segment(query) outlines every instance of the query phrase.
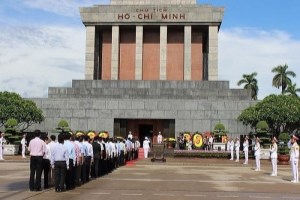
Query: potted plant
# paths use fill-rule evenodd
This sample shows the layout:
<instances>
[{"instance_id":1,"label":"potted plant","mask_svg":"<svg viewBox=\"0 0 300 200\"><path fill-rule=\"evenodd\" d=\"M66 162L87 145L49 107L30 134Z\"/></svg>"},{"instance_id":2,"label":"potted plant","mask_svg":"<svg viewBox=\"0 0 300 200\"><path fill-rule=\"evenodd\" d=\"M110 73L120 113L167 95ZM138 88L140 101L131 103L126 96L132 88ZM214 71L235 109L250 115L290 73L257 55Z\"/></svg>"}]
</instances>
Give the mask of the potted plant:
<instances>
[{"instance_id":1,"label":"potted plant","mask_svg":"<svg viewBox=\"0 0 300 200\"><path fill-rule=\"evenodd\" d=\"M289 165L289 160L290 158L289 153L289 149L287 144L290 138L290 135L287 133L280 133L278 139L279 139L278 150L278 164L285 165Z\"/></svg>"},{"instance_id":2,"label":"potted plant","mask_svg":"<svg viewBox=\"0 0 300 200\"><path fill-rule=\"evenodd\" d=\"M268 159L270 158L270 154L269 149L271 145L271 134L269 132L269 127L266 121L259 121L256 125L256 137L260 138L261 152L261 159Z\"/></svg>"},{"instance_id":3,"label":"potted plant","mask_svg":"<svg viewBox=\"0 0 300 200\"><path fill-rule=\"evenodd\" d=\"M22 136L20 134L17 129L18 122L16 119L13 118L9 119L8 119L5 124L5 138L8 144L4 145L4 154L7 155L17 155L18 153L19 148Z\"/></svg>"},{"instance_id":4,"label":"potted plant","mask_svg":"<svg viewBox=\"0 0 300 200\"><path fill-rule=\"evenodd\" d=\"M214 136L214 149L218 149L220 152L220 150L224 150L226 149L225 138L227 138L227 134L226 136L227 131L225 130L225 126L221 123L217 123L214 128L214 132L213 130Z\"/></svg>"}]
</instances>

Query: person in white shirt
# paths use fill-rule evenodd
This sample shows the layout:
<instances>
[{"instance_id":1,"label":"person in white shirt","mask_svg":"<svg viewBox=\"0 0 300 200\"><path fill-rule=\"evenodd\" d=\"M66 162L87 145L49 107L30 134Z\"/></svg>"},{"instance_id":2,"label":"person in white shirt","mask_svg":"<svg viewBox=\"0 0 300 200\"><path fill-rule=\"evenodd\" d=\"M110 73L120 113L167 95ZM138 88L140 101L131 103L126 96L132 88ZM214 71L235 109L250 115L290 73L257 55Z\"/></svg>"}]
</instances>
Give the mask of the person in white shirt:
<instances>
[{"instance_id":1,"label":"person in white shirt","mask_svg":"<svg viewBox=\"0 0 300 200\"><path fill-rule=\"evenodd\" d=\"M150 142L146 136L145 139L143 142L144 156L146 158L148 158L148 154L150 146Z\"/></svg>"},{"instance_id":2,"label":"person in white shirt","mask_svg":"<svg viewBox=\"0 0 300 200\"><path fill-rule=\"evenodd\" d=\"M130 131L129 130L128 138L132 140L133 138L132 132Z\"/></svg>"},{"instance_id":3,"label":"person in white shirt","mask_svg":"<svg viewBox=\"0 0 300 200\"><path fill-rule=\"evenodd\" d=\"M230 161L231 160L235 159L234 158L234 142L232 138L230 138L229 141L229 148L231 155Z\"/></svg>"},{"instance_id":4,"label":"person in white shirt","mask_svg":"<svg viewBox=\"0 0 300 200\"><path fill-rule=\"evenodd\" d=\"M291 143L290 150L290 159L292 171L293 179L290 181L293 183L298 183L299 181L298 169L299 155L299 147L297 143L298 137L297 138L294 134L291 138L290 143Z\"/></svg>"},{"instance_id":5,"label":"person in white shirt","mask_svg":"<svg viewBox=\"0 0 300 200\"><path fill-rule=\"evenodd\" d=\"M208 140L209 149L210 151L213 150L213 136L210 136Z\"/></svg>"},{"instance_id":6,"label":"person in white shirt","mask_svg":"<svg viewBox=\"0 0 300 200\"><path fill-rule=\"evenodd\" d=\"M55 185L55 170L52 168L51 167L49 174L50 179L49 180L49 186L51 187ZM54 149L57 144L58 143L54 140L56 140L56 136L55 135L51 135L50 137L51 141L46 145L50 148L50 152Z\"/></svg>"},{"instance_id":7,"label":"person in white shirt","mask_svg":"<svg viewBox=\"0 0 300 200\"><path fill-rule=\"evenodd\" d=\"M86 179L84 183L87 182L91 181L90 180L91 163L93 162L93 149L91 144L90 143L90 139L88 135L85 135L82 144L86 146L87 150L87 154L85 158L85 173L86 177L85 177Z\"/></svg>"},{"instance_id":8,"label":"person in white shirt","mask_svg":"<svg viewBox=\"0 0 300 200\"><path fill-rule=\"evenodd\" d=\"M139 143L138 137L135 141L135 151L136 153L135 158L138 159L138 154L140 146L140 141Z\"/></svg>"},{"instance_id":9,"label":"person in white shirt","mask_svg":"<svg viewBox=\"0 0 300 200\"><path fill-rule=\"evenodd\" d=\"M49 187L49 180L51 180L51 177L49 175L52 173L50 171L51 165L50 166L51 160L51 150L49 144L48 146L49 142L49 138L46 136L44 136L43 139L46 144L46 151L43 157L43 167L42 171L43 169L44 181L44 189L48 189Z\"/></svg>"},{"instance_id":10,"label":"person in white shirt","mask_svg":"<svg viewBox=\"0 0 300 200\"><path fill-rule=\"evenodd\" d=\"M0 130L0 160L4 160L3 155L4 145L6 142L5 138L4 137L4 132L3 134Z\"/></svg>"},{"instance_id":11,"label":"person in white shirt","mask_svg":"<svg viewBox=\"0 0 300 200\"><path fill-rule=\"evenodd\" d=\"M245 157L245 160L243 164L246 164L244 165L248 164L248 155L249 147L249 143L248 138L249 140L248 136L246 136L244 141L243 144L243 149Z\"/></svg>"},{"instance_id":12,"label":"person in white shirt","mask_svg":"<svg viewBox=\"0 0 300 200\"><path fill-rule=\"evenodd\" d=\"M260 171L260 151L261 153L260 146L260 140L257 136L256 141L254 148L254 152L256 163L256 167L255 171Z\"/></svg>"},{"instance_id":13,"label":"person in white shirt","mask_svg":"<svg viewBox=\"0 0 300 200\"><path fill-rule=\"evenodd\" d=\"M236 160L235 162L239 162L239 157L240 145L240 141L238 136L236 139L235 146Z\"/></svg>"},{"instance_id":14,"label":"person in white shirt","mask_svg":"<svg viewBox=\"0 0 300 200\"><path fill-rule=\"evenodd\" d=\"M157 137L157 143L160 144L162 143L162 135L160 131L159 132L159 133Z\"/></svg>"},{"instance_id":15,"label":"person in white shirt","mask_svg":"<svg viewBox=\"0 0 300 200\"><path fill-rule=\"evenodd\" d=\"M23 134L23 137L21 141L22 153L22 158L26 158L25 154L26 148L26 142L27 144L26 139L26 134Z\"/></svg>"},{"instance_id":16,"label":"person in white shirt","mask_svg":"<svg viewBox=\"0 0 300 200\"><path fill-rule=\"evenodd\" d=\"M277 176L277 151L278 147L276 143L278 142L275 136L272 140L272 145L270 147L270 154L272 166L272 171L271 176Z\"/></svg>"}]
</instances>

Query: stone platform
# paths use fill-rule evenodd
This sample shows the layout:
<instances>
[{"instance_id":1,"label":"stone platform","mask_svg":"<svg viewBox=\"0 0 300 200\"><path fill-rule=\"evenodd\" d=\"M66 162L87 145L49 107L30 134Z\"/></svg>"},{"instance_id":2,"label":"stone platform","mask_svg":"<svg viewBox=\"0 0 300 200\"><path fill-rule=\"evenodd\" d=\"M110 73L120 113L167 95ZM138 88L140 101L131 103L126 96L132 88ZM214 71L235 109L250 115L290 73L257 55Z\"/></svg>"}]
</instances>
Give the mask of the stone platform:
<instances>
[{"instance_id":1,"label":"stone platform","mask_svg":"<svg viewBox=\"0 0 300 200\"><path fill-rule=\"evenodd\" d=\"M56 127L58 122L62 119L67 120L73 130L105 130L114 133L114 119L170 119L175 120L175 134L184 131L198 132L211 131L217 123L223 123L230 134L243 134L248 132L247 128L237 121L238 116L242 110L256 102L251 100L251 95L249 90L239 89L229 89L229 81L131 81L114 80L112 81L98 80L73 80L72 87L63 87L49 88L49 98L39 99L33 99L44 112L46 118L45 121L37 126L32 126L31 129L39 129L51 132Z\"/></svg>"}]
</instances>

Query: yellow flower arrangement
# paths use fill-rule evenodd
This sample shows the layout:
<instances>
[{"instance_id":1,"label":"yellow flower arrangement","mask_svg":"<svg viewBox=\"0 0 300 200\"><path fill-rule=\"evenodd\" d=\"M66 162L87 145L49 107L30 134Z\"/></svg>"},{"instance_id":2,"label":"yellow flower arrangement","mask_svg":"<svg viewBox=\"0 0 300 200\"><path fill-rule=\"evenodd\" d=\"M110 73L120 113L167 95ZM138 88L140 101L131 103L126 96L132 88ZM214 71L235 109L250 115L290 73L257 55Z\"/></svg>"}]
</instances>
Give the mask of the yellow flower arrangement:
<instances>
[{"instance_id":1,"label":"yellow flower arrangement","mask_svg":"<svg viewBox=\"0 0 300 200\"><path fill-rule=\"evenodd\" d=\"M176 142L176 139L171 137L170 138L166 138L165 137L164 142Z\"/></svg>"},{"instance_id":2,"label":"yellow flower arrangement","mask_svg":"<svg viewBox=\"0 0 300 200\"><path fill-rule=\"evenodd\" d=\"M92 132L92 131L87 134L88 135L90 139L92 139L96 136L95 132Z\"/></svg>"},{"instance_id":3,"label":"yellow flower arrangement","mask_svg":"<svg viewBox=\"0 0 300 200\"><path fill-rule=\"evenodd\" d=\"M99 137L106 138L110 137L109 136L109 133L105 131L101 131L100 133L99 131Z\"/></svg>"},{"instance_id":4,"label":"yellow flower arrangement","mask_svg":"<svg viewBox=\"0 0 300 200\"><path fill-rule=\"evenodd\" d=\"M76 134L76 137L80 137L80 136L84 135L84 133L80 131L79 130Z\"/></svg>"}]
</instances>

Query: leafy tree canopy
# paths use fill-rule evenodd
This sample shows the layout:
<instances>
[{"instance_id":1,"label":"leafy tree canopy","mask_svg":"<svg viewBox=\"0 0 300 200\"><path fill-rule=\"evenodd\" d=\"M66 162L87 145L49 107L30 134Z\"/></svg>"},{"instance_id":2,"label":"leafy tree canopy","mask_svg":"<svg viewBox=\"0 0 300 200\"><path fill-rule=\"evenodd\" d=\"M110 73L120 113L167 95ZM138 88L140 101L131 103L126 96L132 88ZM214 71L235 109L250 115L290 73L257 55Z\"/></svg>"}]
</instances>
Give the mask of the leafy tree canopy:
<instances>
[{"instance_id":1,"label":"leafy tree canopy","mask_svg":"<svg viewBox=\"0 0 300 200\"><path fill-rule=\"evenodd\" d=\"M7 121L7 120L12 118L16 120L17 120L18 124L16 128L21 130L22 131L26 130L27 128L33 124L38 123L44 121L44 117L41 109L37 108L36 104L33 101L24 99L18 94L12 92L8 92L6 91L4 92L0 92L0 128L4 126Z\"/></svg>"},{"instance_id":2,"label":"leafy tree canopy","mask_svg":"<svg viewBox=\"0 0 300 200\"><path fill-rule=\"evenodd\" d=\"M238 120L242 122L246 125L250 125L253 129L259 121L265 121L269 126L271 130L274 134L278 134L283 131L292 132L300 129L300 123L299 125L300 117L300 100L296 97L292 96L280 95L271 95L264 98L264 100L258 103L254 106L251 106L247 108L239 115Z\"/></svg>"}]
</instances>

